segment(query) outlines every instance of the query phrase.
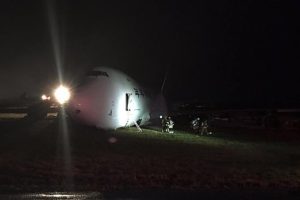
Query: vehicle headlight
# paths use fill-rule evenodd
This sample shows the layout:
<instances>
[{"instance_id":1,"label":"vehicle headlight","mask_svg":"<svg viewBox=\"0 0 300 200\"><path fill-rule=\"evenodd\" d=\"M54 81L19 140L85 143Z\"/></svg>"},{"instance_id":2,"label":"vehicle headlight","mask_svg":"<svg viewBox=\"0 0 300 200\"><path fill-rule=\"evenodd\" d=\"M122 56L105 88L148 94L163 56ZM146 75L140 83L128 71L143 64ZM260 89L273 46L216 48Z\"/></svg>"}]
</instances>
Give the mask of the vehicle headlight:
<instances>
[{"instance_id":1,"label":"vehicle headlight","mask_svg":"<svg viewBox=\"0 0 300 200\"><path fill-rule=\"evenodd\" d=\"M41 96L41 100L46 101L46 100L50 100L51 98L51 97L44 94Z\"/></svg>"},{"instance_id":2,"label":"vehicle headlight","mask_svg":"<svg viewBox=\"0 0 300 200\"><path fill-rule=\"evenodd\" d=\"M69 101L69 100L71 96L71 94L70 89L62 85L59 86L59 87L55 89L54 94L54 96L58 103L63 104Z\"/></svg>"},{"instance_id":3,"label":"vehicle headlight","mask_svg":"<svg viewBox=\"0 0 300 200\"><path fill-rule=\"evenodd\" d=\"M47 97L44 93L41 97L42 100L47 100Z\"/></svg>"}]
</instances>

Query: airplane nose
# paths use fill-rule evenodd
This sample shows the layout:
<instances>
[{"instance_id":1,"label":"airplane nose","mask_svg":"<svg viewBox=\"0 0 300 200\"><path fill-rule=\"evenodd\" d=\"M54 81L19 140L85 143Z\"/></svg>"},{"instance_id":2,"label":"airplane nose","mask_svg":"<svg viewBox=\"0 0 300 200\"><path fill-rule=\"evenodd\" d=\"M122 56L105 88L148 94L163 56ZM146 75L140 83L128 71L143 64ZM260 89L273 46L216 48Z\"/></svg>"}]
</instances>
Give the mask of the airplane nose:
<instances>
[{"instance_id":1,"label":"airplane nose","mask_svg":"<svg viewBox=\"0 0 300 200\"><path fill-rule=\"evenodd\" d=\"M75 114L80 114L81 110L79 109L75 109Z\"/></svg>"},{"instance_id":2,"label":"airplane nose","mask_svg":"<svg viewBox=\"0 0 300 200\"><path fill-rule=\"evenodd\" d=\"M77 115L81 113L81 108L82 110L80 100L77 98L79 97L73 96L71 100L69 101L68 105L68 109L67 109L69 114L70 114L72 118L74 118L78 117Z\"/></svg>"},{"instance_id":3,"label":"airplane nose","mask_svg":"<svg viewBox=\"0 0 300 200\"><path fill-rule=\"evenodd\" d=\"M89 98L88 96L81 94L75 94L70 101L68 107L68 111L70 116L74 119L88 125L93 125L97 123L97 116L95 110L94 108L93 110L93 102L91 102L93 98Z\"/></svg>"},{"instance_id":4,"label":"airplane nose","mask_svg":"<svg viewBox=\"0 0 300 200\"><path fill-rule=\"evenodd\" d=\"M78 88L74 92L69 102L69 107L68 112L71 117L72 118L80 123L90 126L95 126L103 129L112 128L116 127L118 113L114 107L116 103L113 91L115 91L106 79L103 81L99 80L91 81L85 85Z\"/></svg>"}]
</instances>

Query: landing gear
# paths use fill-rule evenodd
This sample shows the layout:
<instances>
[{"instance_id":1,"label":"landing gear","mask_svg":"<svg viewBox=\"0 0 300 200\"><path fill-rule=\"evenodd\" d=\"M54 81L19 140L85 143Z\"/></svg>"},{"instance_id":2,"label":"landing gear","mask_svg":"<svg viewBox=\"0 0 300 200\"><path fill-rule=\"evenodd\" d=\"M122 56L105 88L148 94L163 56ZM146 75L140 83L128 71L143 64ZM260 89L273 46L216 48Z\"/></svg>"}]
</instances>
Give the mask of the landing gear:
<instances>
[{"instance_id":1,"label":"landing gear","mask_svg":"<svg viewBox=\"0 0 300 200\"><path fill-rule=\"evenodd\" d=\"M142 132L142 130L136 121L134 121L134 123L135 125L138 130L138 132Z\"/></svg>"}]
</instances>

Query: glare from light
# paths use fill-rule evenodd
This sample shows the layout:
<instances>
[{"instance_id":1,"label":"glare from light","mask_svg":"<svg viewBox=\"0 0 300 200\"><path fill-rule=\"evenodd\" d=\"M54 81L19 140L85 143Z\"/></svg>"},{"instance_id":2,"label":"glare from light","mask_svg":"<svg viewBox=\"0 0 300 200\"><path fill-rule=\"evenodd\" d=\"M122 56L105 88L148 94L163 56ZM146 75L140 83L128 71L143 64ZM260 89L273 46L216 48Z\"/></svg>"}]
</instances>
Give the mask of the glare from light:
<instances>
[{"instance_id":1,"label":"glare from light","mask_svg":"<svg viewBox=\"0 0 300 200\"><path fill-rule=\"evenodd\" d=\"M41 97L42 100L46 100L47 98L47 97L44 93Z\"/></svg>"},{"instance_id":2,"label":"glare from light","mask_svg":"<svg viewBox=\"0 0 300 200\"><path fill-rule=\"evenodd\" d=\"M52 197L57 198L73 198L77 196L75 195L71 195L73 194L69 195L71 194L41 194L40 197L54 198Z\"/></svg>"},{"instance_id":3,"label":"glare from light","mask_svg":"<svg viewBox=\"0 0 300 200\"><path fill-rule=\"evenodd\" d=\"M69 101L69 100L71 96L70 89L62 85L60 85L56 90L55 88L54 95L58 103L63 104Z\"/></svg>"},{"instance_id":4,"label":"glare from light","mask_svg":"<svg viewBox=\"0 0 300 200\"><path fill-rule=\"evenodd\" d=\"M41 98L43 101L50 100L50 96L48 96L44 94L41 96Z\"/></svg>"}]
</instances>

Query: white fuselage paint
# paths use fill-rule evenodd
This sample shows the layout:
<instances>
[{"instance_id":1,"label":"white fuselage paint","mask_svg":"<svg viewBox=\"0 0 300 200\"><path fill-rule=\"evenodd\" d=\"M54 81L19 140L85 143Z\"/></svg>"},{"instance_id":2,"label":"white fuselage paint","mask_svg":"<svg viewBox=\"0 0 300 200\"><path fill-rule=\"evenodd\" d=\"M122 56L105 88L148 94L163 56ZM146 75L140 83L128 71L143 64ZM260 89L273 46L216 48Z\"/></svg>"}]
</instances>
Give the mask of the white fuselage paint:
<instances>
[{"instance_id":1,"label":"white fuselage paint","mask_svg":"<svg viewBox=\"0 0 300 200\"><path fill-rule=\"evenodd\" d=\"M120 71L105 67L99 67L92 70L87 76L84 84L79 87L72 96L68 106L68 114L74 119L88 125L104 129L114 129L122 127L131 126L138 122L142 125L146 123L150 118L149 101L141 87L132 79Z\"/></svg>"}]
</instances>

